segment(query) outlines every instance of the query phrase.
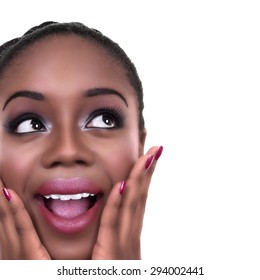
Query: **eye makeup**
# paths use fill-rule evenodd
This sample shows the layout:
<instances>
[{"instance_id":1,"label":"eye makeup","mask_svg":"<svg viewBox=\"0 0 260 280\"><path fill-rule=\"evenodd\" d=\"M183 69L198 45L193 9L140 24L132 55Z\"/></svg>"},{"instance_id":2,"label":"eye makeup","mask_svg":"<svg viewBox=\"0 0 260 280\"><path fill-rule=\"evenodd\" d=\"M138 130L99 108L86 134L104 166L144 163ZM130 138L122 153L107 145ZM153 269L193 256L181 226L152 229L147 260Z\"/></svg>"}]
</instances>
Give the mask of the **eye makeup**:
<instances>
[{"instance_id":1,"label":"eye makeup","mask_svg":"<svg viewBox=\"0 0 260 280\"><path fill-rule=\"evenodd\" d=\"M114 106L107 106L99 108L91 112L83 126L83 130L92 129L116 129L121 128L125 125L126 114L122 108L112 105ZM94 121L99 117L101 117L102 115L102 120L104 123L103 127L102 124L100 126L96 125ZM111 124L112 121L112 126Z\"/></svg>"},{"instance_id":2,"label":"eye makeup","mask_svg":"<svg viewBox=\"0 0 260 280\"><path fill-rule=\"evenodd\" d=\"M125 125L126 113L120 106L113 105L109 106L99 107L91 112L87 117L82 123L79 127L84 131L90 129L117 129L121 128ZM47 125L43 118L39 115L35 113L29 112L24 112L17 116L11 118L6 121L3 126L7 133L19 136L20 135L32 133L40 133L49 131L50 125Z\"/></svg>"},{"instance_id":3,"label":"eye makeup","mask_svg":"<svg viewBox=\"0 0 260 280\"><path fill-rule=\"evenodd\" d=\"M6 131L10 134L14 134L16 135L28 133L44 132L48 131L48 127L40 116L37 114L29 112L25 112L27 113L23 113L6 121L3 125ZM35 130L27 132L18 132L18 128L22 123L26 121L30 121L31 119L31 124L32 129L35 129Z\"/></svg>"}]
</instances>

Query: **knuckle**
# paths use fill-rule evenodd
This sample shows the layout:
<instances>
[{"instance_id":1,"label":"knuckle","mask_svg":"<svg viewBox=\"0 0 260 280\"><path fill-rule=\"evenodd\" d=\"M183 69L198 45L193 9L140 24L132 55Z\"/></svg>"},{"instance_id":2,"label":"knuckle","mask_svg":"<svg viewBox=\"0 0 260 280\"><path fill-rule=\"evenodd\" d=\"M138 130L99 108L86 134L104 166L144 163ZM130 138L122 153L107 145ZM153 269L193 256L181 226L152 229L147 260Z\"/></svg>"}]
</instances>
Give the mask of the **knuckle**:
<instances>
[{"instance_id":1,"label":"knuckle","mask_svg":"<svg viewBox=\"0 0 260 280\"><path fill-rule=\"evenodd\" d=\"M137 210L137 205L138 205L137 201L134 201L130 202L127 206L128 210L133 214L135 214Z\"/></svg>"},{"instance_id":2,"label":"knuckle","mask_svg":"<svg viewBox=\"0 0 260 280\"><path fill-rule=\"evenodd\" d=\"M148 197L148 193L146 192L142 192L140 196L140 198L139 198L141 203L144 204L146 203Z\"/></svg>"},{"instance_id":3,"label":"knuckle","mask_svg":"<svg viewBox=\"0 0 260 280\"><path fill-rule=\"evenodd\" d=\"M26 211L24 204L19 204L21 205L18 205L11 207L11 211L14 216L18 216L17 215L22 213L25 211Z\"/></svg>"},{"instance_id":4,"label":"knuckle","mask_svg":"<svg viewBox=\"0 0 260 280\"><path fill-rule=\"evenodd\" d=\"M7 219L8 215L5 211L1 210L0 211L0 221L2 221L2 222Z\"/></svg>"},{"instance_id":5,"label":"knuckle","mask_svg":"<svg viewBox=\"0 0 260 280\"><path fill-rule=\"evenodd\" d=\"M24 229L22 225L22 224L19 223L15 225L16 231L19 236L23 236L24 234Z\"/></svg>"}]
</instances>

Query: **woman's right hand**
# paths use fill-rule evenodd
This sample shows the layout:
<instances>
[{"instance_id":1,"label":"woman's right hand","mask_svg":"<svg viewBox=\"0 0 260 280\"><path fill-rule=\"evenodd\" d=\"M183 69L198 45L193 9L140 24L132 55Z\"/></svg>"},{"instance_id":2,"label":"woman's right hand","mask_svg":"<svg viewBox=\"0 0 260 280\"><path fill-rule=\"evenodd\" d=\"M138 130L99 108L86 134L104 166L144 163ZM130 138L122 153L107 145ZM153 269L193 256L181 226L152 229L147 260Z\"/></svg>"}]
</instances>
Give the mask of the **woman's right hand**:
<instances>
[{"instance_id":1,"label":"woman's right hand","mask_svg":"<svg viewBox=\"0 0 260 280\"><path fill-rule=\"evenodd\" d=\"M39 259L37 260L52 259L46 249L41 242L34 227L31 219L22 201L19 197L13 190L5 188L3 183L1 179L0 180L0 251L0 259L7 260L20 260L25 259L34 260Z\"/></svg>"}]
</instances>

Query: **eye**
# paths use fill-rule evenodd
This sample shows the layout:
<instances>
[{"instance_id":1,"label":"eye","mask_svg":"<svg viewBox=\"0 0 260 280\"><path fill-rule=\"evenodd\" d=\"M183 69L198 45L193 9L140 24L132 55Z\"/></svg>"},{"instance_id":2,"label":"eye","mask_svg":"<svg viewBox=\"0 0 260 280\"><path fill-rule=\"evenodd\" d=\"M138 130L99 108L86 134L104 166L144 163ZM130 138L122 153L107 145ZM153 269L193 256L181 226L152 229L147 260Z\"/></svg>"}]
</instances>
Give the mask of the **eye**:
<instances>
[{"instance_id":1,"label":"eye","mask_svg":"<svg viewBox=\"0 0 260 280\"><path fill-rule=\"evenodd\" d=\"M90 128L110 129L122 127L123 126L124 116L120 109L114 108L103 108L105 109L100 109L96 111L95 111L89 116L87 124L85 125L85 129Z\"/></svg>"},{"instance_id":2,"label":"eye","mask_svg":"<svg viewBox=\"0 0 260 280\"><path fill-rule=\"evenodd\" d=\"M105 114L101 115L100 115L93 118L92 119L87 125L86 127L89 128L112 128L116 126L116 121L112 116Z\"/></svg>"},{"instance_id":3,"label":"eye","mask_svg":"<svg viewBox=\"0 0 260 280\"><path fill-rule=\"evenodd\" d=\"M17 117L9 121L4 125L6 129L9 133L18 134L22 134L38 132L42 132L47 131L47 129L40 117L37 115L32 113L28 113Z\"/></svg>"},{"instance_id":4,"label":"eye","mask_svg":"<svg viewBox=\"0 0 260 280\"><path fill-rule=\"evenodd\" d=\"M29 119L22 122L17 126L16 133L26 133L42 131L46 131L45 127L42 123L42 122L36 119Z\"/></svg>"}]
</instances>

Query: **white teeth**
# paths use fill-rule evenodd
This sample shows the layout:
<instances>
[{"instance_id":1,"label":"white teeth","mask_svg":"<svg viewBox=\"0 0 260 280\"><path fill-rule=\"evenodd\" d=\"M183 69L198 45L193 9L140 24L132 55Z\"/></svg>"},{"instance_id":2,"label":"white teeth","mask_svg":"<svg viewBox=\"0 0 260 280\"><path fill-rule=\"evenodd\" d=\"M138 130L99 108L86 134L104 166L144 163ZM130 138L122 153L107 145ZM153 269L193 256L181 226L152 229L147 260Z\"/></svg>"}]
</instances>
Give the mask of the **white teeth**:
<instances>
[{"instance_id":1,"label":"white teeth","mask_svg":"<svg viewBox=\"0 0 260 280\"><path fill-rule=\"evenodd\" d=\"M63 201L67 200L70 200L70 195L61 195L60 198L60 200L65 200Z\"/></svg>"},{"instance_id":2,"label":"white teeth","mask_svg":"<svg viewBox=\"0 0 260 280\"><path fill-rule=\"evenodd\" d=\"M80 193L76 194L67 195L61 194L63 195L59 194L52 194L44 196L47 199L51 198L54 199L59 199L64 201L69 200L78 200L82 198L87 198L85 197L93 196L91 197L95 196L95 194L87 193Z\"/></svg>"},{"instance_id":3,"label":"white teeth","mask_svg":"<svg viewBox=\"0 0 260 280\"><path fill-rule=\"evenodd\" d=\"M70 199L75 200L82 199L80 198L84 197L84 195L78 194L73 194L75 195L70 195Z\"/></svg>"}]
</instances>

